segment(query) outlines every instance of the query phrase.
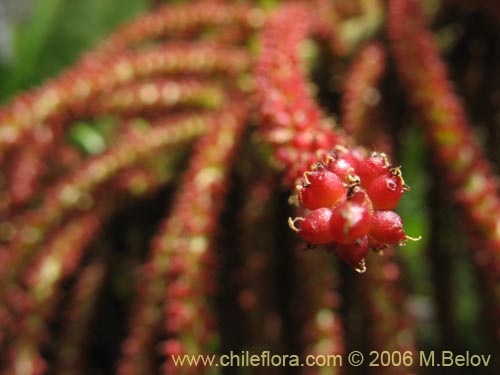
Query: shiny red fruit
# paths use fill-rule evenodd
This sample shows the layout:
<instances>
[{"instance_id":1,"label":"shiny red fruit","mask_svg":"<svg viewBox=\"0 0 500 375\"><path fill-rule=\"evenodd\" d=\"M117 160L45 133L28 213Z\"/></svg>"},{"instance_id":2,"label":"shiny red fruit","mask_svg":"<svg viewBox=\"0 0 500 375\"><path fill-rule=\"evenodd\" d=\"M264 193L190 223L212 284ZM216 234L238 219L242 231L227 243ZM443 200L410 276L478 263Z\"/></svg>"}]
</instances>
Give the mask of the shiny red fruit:
<instances>
[{"instance_id":1,"label":"shiny red fruit","mask_svg":"<svg viewBox=\"0 0 500 375\"><path fill-rule=\"evenodd\" d=\"M357 170L357 174L361 180L360 183L361 186L366 189L375 179L383 175L388 174L390 167L386 156L382 153L378 153L374 152L367 158L363 161L359 163Z\"/></svg>"},{"instance_id":2,"label":"shiny red fruit","mask_svg":"<svg viewBox=\"0 0 500 375\"><path fill-rule=\"evenodd\" d=\"M372 215L374 211L372 202L368 195L366 191L358 187L355 187L352 192L352 193L349 198L349 202L357 203L365 207L368 211L370 215Z\"/></svg>"},{"instance_id":3,"label":"shiny red fruit","mask_svg":"<svg viewBox=\"0 0 500 375\"><path fill-rule=\"evenodd\" d=\"M348 152L350 153L340 153L335 160L331 160L328 164L327 169L333 172L339 176L343 182L350 182L348 176L356 174L360 159L360 156L354 153Z\"/></svg>"},{"instance_id":4,"label":"shiny red fruit","mask_svg":"<svg viewBox=\"0 0 500 375\"><path fill-rule=\"evenodd\" d=\"M367 236L363 237L358 239L355 243L349 244L341 244L336 247L337 253L340 259L341 259L346 263L357 270L359 272L364 272L364 266L362 263L369 251L369 242Z\"/></svg>"},{"instance_id":5,"label":"shiny red fruit","mask_svg":"<svg viewBox=\"0 0 500 375\"><path fill-rule=\"evenodd\" d=\"M306 172L306 180L304 185L300 190L299 195L299 199L302 205L308 209L312 210L324 207L332 207L346 196L347 190L337 175L327 170L317 170L319 171Z\"/></svg>"},{"instance_id":6,"label":"shiny red fruit","mask_svg":"<svg viewBox=\"0 0 500 375\"><path fill-rule=\"evenodd\" d=\"M369 233L370 239L386 244L396 244L406 240L406 235L404 231L402 219L397 213L387 210L376 211L372 217Z\"/></svg>"},{"instance_id":7,"label":"shiny red fruit","mask_svg":"<svg viewBox=\"0 0 500 375\"><path fill-rule=\"evenodd\" d=\"M332 215L332 211L327 208L320 208L311 212L306 216L304 220L300 222L300 227L298 230L298 234L304 239L309 242L313 244L324 244L332 241L332 237L330 231L330 222Z\"/></svg>"},{"instance_id":8,"label":"shiny red fruit","mask_svg":"<svg viewBox=\"0 0 500 375\"><path fill-rule=\"evenodd\" d=\"M386 174L375 179L366 190L371 200L375 210L390 210L396 207L402 195L405 190L403 181L401 177L396 175Z\"/></svg>"},{"instance_id":9,"label":"shiny red fruit","mask_svg":"<svg viewBox=\"0 0 500 375\"><path fill-rule=\"evenodd\" d=\"M369 210L361 204L350 201L345 201L332 210L332 216L330 222L330 232L333 239L336 242L344 244L351 244L361 237L363 237L368 234L371 218Z\"/></svg>"}]
</instances>

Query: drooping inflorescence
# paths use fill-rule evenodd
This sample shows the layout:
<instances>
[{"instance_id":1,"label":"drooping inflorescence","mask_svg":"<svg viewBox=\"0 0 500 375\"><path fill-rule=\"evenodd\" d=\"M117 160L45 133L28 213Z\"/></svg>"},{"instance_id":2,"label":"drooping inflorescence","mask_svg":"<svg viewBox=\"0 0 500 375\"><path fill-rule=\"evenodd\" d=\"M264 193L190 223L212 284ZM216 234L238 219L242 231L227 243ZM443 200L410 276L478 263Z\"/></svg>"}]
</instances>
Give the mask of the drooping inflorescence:
<instances>
[{"instance_id":1,"label":"drooping inflorescence","mask_svg":"<svg viewBox=\"0 0 500 375\"><path fill-rule=\"evenodd\" d=\"M2 214L14 217L2 225L2 279L0 313L2 333L0 344L8 344L9 350L4 353L7 373L42 373L48 369L40 348L46 344L44 338L58 301L60 285L68 276L77 272L84 250L95 237L108 215L101 213L115 211L124 196L104 199L106 189L114 194L124 191L137 197L157 188L172 178L168 163L158 166L156 161L165 162L165 150L180 152L184 143L206 132L208 136L199 144L201 155L193 160L195 170L205 162L211 164L188 177L200 189L198 205L192 210L205 207L204 188L210 187L216 195L224 193L219 181L235 148L245 122L242 117L243 106L234 104L236 87L229 89L225 79L244 73L249 63L248 54L244 48L229 47L228 54L220 53L226 46L219 44L216 36L204 42L179 42L133 51L126 49L133 44L174 33L189 38L210 26L232 24L231 30L245 29L241 37L258 24L259 14L244 6L229 7L200 4L192 7L167 9L141 18L120 30L92 52L85 55L75 67L31 93L17 97L2 113L2 149L8 161L15 160L9 193L3 195ZM113 114L122 119L117 132L120 136L103 153L84 161L64 144L59 148L77 167L67 165L68 161L51 159L60 152L51 149L59 143L70 119ZM43 200L32 209L21 210L33 198L41 179L46 178L49 171L44 162L34 166L33 160L41 161L45 156L59 169L63 163L70 172L59 177L43 194ZM64 372L75 366L79 358L62 347L58 367ZM72 329L67 338L74 346L86 338L80 330ZM215 221L215 206L206 207L208 217L204 220L211 226ZM18 147L28 138L37 146L28 153ZM140 114L150 121L136 121L129 117ZM33 290L16 287L24 280ZM191 199L192 189L188 186L186 190L186 202ZM200 240L204 234L204 226L196 231ZM227 103L231 109L214 113ZM22 318L15 328L10 326L18 317ZM88 309L77 314L89 315ZM219 199L214 198L214 204L220 205ZM220 35L229 44L227 35ZM159 302L164 298L162 290Z\"/></svg>"},{"instance_id":2,"label":"drooping inflorescence","mask_svg":"<svg viewBox=\"0 0 500 375\"><path fill-rule=\"evenodd\" d=\"M411 237L405 235L401 220L397 214L386 216L386 221L378 220L380 210L393 210L408 187L404 182L400 168L392 166L384 154L375 152L370 155L362 148L349 147L347 138L334 129L314 100L308 82L305 64L300 54L300 49L307 37L315 35L314 23L316 19L310 8L294 4L286 7L269 19L262 33L262 51L256 67L257 92L261 103L262 134L275 148L274 155L277 165L284 169L284 181L289 186L298 182L296 202L308 211L305 217L289 218L290 227L311 244L334 244L339 257L359 271L365 271L364 260L370 248L377 250L389 245L402 243ZM277 35L284 35L291 17L300 20L299 24L282 39L278 39ZM373 213L377 228L370 232Z\"/></svg>"},{"instance_id":3,"label":"drooping inflorescence","mask_svg":"<svg viewBox=\"0 0 500 375\"><path fill-rule=\"evenodd\" d=\"M162 357L164 361L163 372L167 374L176 373L170 355L181 354L198 347L197 352L204 353L214 343L214 321L206 300L213 289L214 246L213 241L217 228L217 216L221 208L221 201L227 190L229 164L241 137L246 123L246 109L243 103L237 102L217 117L213 132L209 132L197 142L193 158L184 178L179 197L168 218L161 226L158 234L153 241L151 258L144 267L139 287L140 295L132 313L131 330L130 334L123 344L123 355L119 365L118 372L123 375L141 373L150 373L151 351L161 325L164 338Z\"/></svg>"},{"instance_id":4,"label":"drooping inflorescence","mask_svg":"<svg viewBox=\"0 0 500 375\"><path fill-rule=\"evenodd\" d=\"M427 136L437 162L441 166L444 177L453 188L453 199L461 209L464 221L471 236L475 239L472 248L474 252L474 260L482 271L483 282L487 289L492 289L493 294L498 294L500 270L500 197L498 177L494 175L491 164L486 158L472 130L460 100L455 93L447 76L447 69L439 54L436 41L426 26L420 3L412 0L391 0L389 30L395 56L398 62L398 71L406 88L407 94L413 105L418 109L425 123ZM498 313L500 306L497 297L493 297L492 317L499 325Z\"/></svg>"},{"instance_id":5,"label":"drooping inflorescence","mask_svg":"<svg viewBox=\"0 0 500 375\"><path fill-rule=\"evenodd\" d=\"M415 370L418 337L426 349L429 326L421 336L418 319L433 319L434 306L413 287L416 253L398 251L418 230L405 203L413 198L403 176L414 185L410 157L397 164L406 135L407 110L401 99L399 82L424 123L437 165L468 225L474 265L479 271L483 290L477 291L498 327L499 287L500 202L496 177L469 125L462 104L451 88L434 36L426 27L417 0L206 1L163 4L118 28L59 75L33 89L13 97L0 112L0 374L19 375L65 374L96 371L126 375L213 373L217 368L203 361L242 351L300 354L302 362L294 371L302 375L332 375L342 373L347 363L329 363L353 349L402 354L402 361L410 355L415 363L403 367L391 363L372 372L399 373ZM451 49L463 31L451 26L438 40ZM179 365L184 356L202 360L203 364ZM277 367L261 367L255 373L274 374ZM465 80L475 81L479 65L473 67ZM482 0L476 9L499 9ZM466 0L441 0L442 4L470 3ZM471 53L485 51L479 43ZM500 103L497 92L488 96ZM110 350L101 354L103 341ZM320 361L306 366L304 359Z\"/></svg>"},{"instance_id":6,"label":"drooping inflorescence","mask_svg":"<svg viewBox=\"0 0 500 375\"><path fill-rule=\"evenodd\" d=\"M489 162L485 158L471 129L459 99L452 89L447 77L446 67L440 58L435 40L425 26L419 3L412 0L392 0L390 9L391 20L389 29L396 57L399 61L398 68L404 83L408 89L408 95L413 104L421 110L421 114L426 124L429 141L434 149L437 160L443 167L443 174L456 189L454 195L456 200L463 208L464 213L476 231L480 232L489 241L493 251L498 254L500 243L500 214L500 199L498 195L498 183ZM408 45L408 39L413 42ZM411 44L416 47L408 48Z\"/></svg>"}]
</instances>

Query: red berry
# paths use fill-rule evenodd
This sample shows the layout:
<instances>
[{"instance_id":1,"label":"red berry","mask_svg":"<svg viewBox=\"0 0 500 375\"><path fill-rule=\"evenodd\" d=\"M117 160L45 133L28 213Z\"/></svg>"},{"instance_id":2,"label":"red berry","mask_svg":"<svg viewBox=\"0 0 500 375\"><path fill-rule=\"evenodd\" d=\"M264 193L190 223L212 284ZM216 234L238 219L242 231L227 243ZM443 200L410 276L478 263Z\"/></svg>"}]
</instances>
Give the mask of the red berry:
<instances>
[{"instance_id":1,"label":"red berry","mask_svg":"<svg viewBox=\"0 0 500 375\"><path fill-rule=\"evenodd\" d=\"M307 241L313 244L324 244L332 241L332 237L330 231L330 222L332 215L332 211L327 208L319 208L309 213L300 223L300 228L297 229L299 235ZM291 226L294 225L292 221Z\"/></svg>"},{"instance_id":2,"label":"red berry","mask_svg":"<svg viewBox=\"0 0 500 375\"><path fill-rule=\"evenodd\" d=\"M363 260L367 255L369 251L369 244L367 236L363 236L365 237L360 238L355 242L351 244L341 244L336 247L337 253L340 259L355 269L359 272L364 272L365 270Z\"/></svg>"},{"instance_id":3,"label":"red berry","mask_svg":"<svg viewBox=\"0 0 500 375\"><path fill-rule=\"evenodd\" d=\"M390 210L396 207L402 195L405 190L403 181L400 176L387 174L379 177L374 180L367 189L367 192L372 202L374 210Z\"/></svg>"},{"instance_id":4,"label":"red berry","mask_svg":"<svg viewBox=\"0 0 500 375\"><path fill-rule=\"evenodd\" d=\"M319 171L306 172L306 176L307 180L305 186L302 187L299 193L299 199L303 206L311 210L317 209L323 207L332 207L343 198L346 196L347 189L342 183L339 177L335 174L326 170L317 170Z\"/></svg>"},{"instance_id":5,"label":"red berry","mask_svg":"<svg viewBox=\"0 0 500 375\"><path fill-rule=\"evenodd\" d=\"M399 215L392 211L385 210L383 211L376 211L372 217L369 233L370 239L386 244L396 244L407 239L404 231L402 219Z\"/></svg>"},{"instance_id":6,"label":"red berry","mask_svg":"<svg viewBox=\"0 0 500 375\"><path fill-rule=\"evenodd\" d=\"M370 215L372 215L374 211L371 199L369 197L366 191L358 187L355 187L352 193L349 198L349 202L357 203L365 207L368 211Z\"/></svg>"},{"instance_id":7,"label":"red berry","mask_svg":"<svg viewBox=\"0 0 500 375\"><path fill-rule=\"evenodd\" d=\"M340 158L331 163L328 167L328 171L329 170L334 173L338 176L344 181L347 181L348 175L352 175L355 174L355 170L351 163L347 160L343 158Z\"/></svg>"},{"instance_id":8,"label":"red berry","mask_svg":"<svg viewBox=\"0 0 500 375\"><path fill-rule=\"evenodd\" d=\"M334 241L345 244L352 244L359 238L368 234L371 216L367 208L358 203L347 201L340 204L333 209L330 224L330 231Z\"/></svg>"},{"instance_id":9,"label":"red berry","mask_svg":"<svg viewBox=\"0 0 500 375\"><path fill-rule=\"evenodd\" d=\"M363 161L359 163L357 170L357 174L360 178L360 183L363 188L367 188L376 178L389 172L389 164L386 156L382 153L377 153L375 152Z\"/></svg>"},{"instance_id":10,"label":"red berry","mask_svg":"<svg viewBox=\"0 0 500 375\"><path fill-rule=\"evenodd\" d=\"M361 157L358 152L354 150L349 152L339 152L334 160L333 157L328 164L327 169L333 172L339 176L343 181L350 182L347 176L356 174L357 168L360 161Z\"/></svg>"}]
</instances>

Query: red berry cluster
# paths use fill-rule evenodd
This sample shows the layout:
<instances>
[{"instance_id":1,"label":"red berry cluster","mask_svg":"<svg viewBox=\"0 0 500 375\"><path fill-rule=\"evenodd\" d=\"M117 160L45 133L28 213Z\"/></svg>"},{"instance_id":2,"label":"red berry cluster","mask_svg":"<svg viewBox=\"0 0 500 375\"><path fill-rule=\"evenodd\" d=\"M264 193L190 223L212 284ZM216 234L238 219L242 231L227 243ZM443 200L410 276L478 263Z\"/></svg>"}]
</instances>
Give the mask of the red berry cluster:
<instances>
[{"instance_id":1,"label":"red berry cluster","mask_svg":"<svg viewBox=\"0 0 500 375\"><path fill-rule=\"evenodd\" d=\"M309 211L305 217L289 218L290 227L311 244L333 244L339 257L360 272L365 270L364 260L370 249L380 250L389 245L402 244L409 238L405 233L401 217L392 210L396 207L403 193L408 190L399 168L391 166L385 154L375 152L366 157L361 149L347 149L338 146L334 152L327 155L322 162L316 163L311 170L305 173L301 183L297 187L297 196L299 204ZM295 225L300 222L299 228Z\"/></svg>"}]
</instances>

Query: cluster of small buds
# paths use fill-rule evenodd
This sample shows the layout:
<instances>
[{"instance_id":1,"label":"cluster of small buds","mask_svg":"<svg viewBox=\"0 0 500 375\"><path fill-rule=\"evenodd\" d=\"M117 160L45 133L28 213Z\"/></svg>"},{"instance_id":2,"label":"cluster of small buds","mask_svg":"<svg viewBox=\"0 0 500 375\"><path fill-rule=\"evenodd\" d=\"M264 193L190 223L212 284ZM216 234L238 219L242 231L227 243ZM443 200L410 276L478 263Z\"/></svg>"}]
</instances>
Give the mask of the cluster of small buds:
<instances>
[{"instance_id":1,"label":"cluster of small buds","mask_svg":"<svg viewBox=\"0 0 500 375\"><path fill-rule=\"evenodd\" d=\"M308 83L304 64L299 55L301 45L313 31L315 17L311 9L303 4L285 4L279 11L268 19L261 35L261 53L255 70L256 92L260 104L261 130L264 138L276 148L274 157L277 164L285 170L284 180L287 185L293 186L296 179L302 175L317 158L318 150L327 150L342 142L341 137L333 131L332 121L326 119L315 101ZM289 27L290 18L295 20L294 27Z\"/></svg>"},{"instance_id":2,"label":"cluster of small buds","mask_svg":"<svg viewBox=\"0 0 500 375\"><path fill-rule=\"evenodd\" d=\"M313 33L329 34L317 29L324 26L326 22L318 22L317 14L304 4L284 4L274 15L269 18L261 34L261 54L256 65L256 94L260 102L261 128L264 138L275 148L274 159L277 167L284 170L283 182L286 186L293 187L305 172L335 145L344 143L343 137L333 130L334 121L326 118L315 101L312 86L308 80L305 66L299 52L304 41ZM303 307L299 313L302 326L300 330L304 353L315 355L321 354L343 353L343 334L340 319L335 310L338 306L339 298L335 291L335 281L330 267L321 254L313 254L318 256L305 256L300 252L295 252L298 282L300 289L297 304ZM294 27L290 28L290 19L294 19ZM334 368L331 373L337 373Z\"/></svg>"},{"instance_id":3,"label":"cluster of small buds","mask_svg":"<svg viewBox=\"0 0 500 375\"><path fill-rule=\"evenodd\" d=\"M375 152L366 157L361 149L348 149L338 146L335 150L313 166L312 170L305 172L301 184L297 185L296 201L308 212L305 217L289 218L289 226L312 245L333 244L340 258L359 272L365 272L364 260L370 249L378 251L389 245L396 244L404 244L406 240L413 239L405 234L401 217L392 210L396 207L403 193L409 189L403 179L400 168L391 166L385 154Z\"/></svg>"}]
</instances>

